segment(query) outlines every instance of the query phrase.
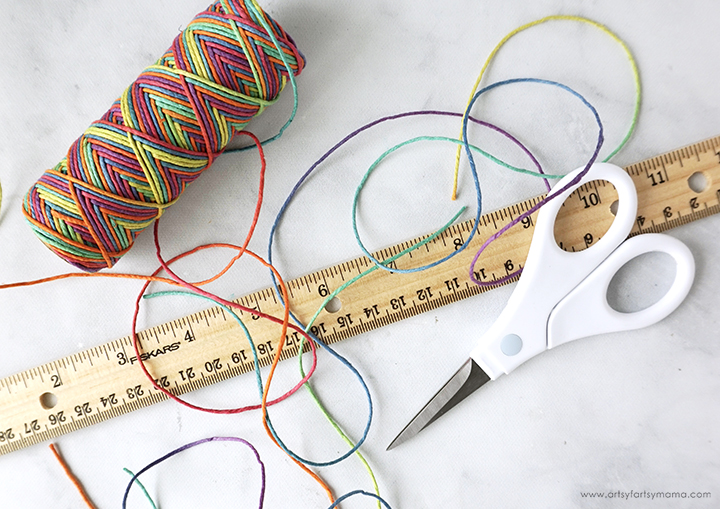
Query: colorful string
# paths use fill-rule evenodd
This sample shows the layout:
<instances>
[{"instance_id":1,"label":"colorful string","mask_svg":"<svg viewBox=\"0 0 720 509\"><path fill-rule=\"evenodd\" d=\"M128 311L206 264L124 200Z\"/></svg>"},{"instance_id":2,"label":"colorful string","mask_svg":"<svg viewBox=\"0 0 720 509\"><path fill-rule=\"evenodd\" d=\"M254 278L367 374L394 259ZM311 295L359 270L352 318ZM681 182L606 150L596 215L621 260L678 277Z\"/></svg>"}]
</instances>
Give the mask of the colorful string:
<instances>
[{"instance_id":1,"label":"colorful string","mask_svg":"<svg viewBox=\"0 0 720 509\"><path fill-rule=\"evenodd\" d=\"M241 443L250 449L254 455L260 467L261 475L261 487L258 507L262 509L264 500L266 485L266 478L265 467L258 452L252 444L243 439L235 437L226 437L219 436L199 440L186 444L178 448L155 460L133 475L125 490L122 502L122 508L126 509L127 505L127 499L131 489L136 480L144 473L159 464L176 455L194 447L211 442L230 442Z\"/></svg>"},{"instance_id":2,"label":"colorful string","mask_svg":"<svg viewBox=\"0 0 720 509\"><path fill-rule=\"evenodd\" d=\"M344 138L327 152L306 171L286 199L272 226L268 248L268 261L272 264L272 248L275 232L289 204L303 183L311 173L337 149L362 132L383 122L416 115L443 115L461 117L459 113L431 111L418 111L385 117L365 125ZM375 262L374 266L350 280L327 296L314 315L307 324L303 324L293 315L294 320L305 327L307 332L320 312L328 302L345 288L367 274L379 268L399 272L403 271L384 267L389 263L409 252L432 240L450 226L457 219L462 209L449 223L432 235L415 245L382 262L374 259L364 247L358 236L353 214L353 224L358 241L365 253ZM321 404L309 384L308 389L311 395L335 429L348 443L352 449L330 462L314 462L298 456L284 445L277 435L268 417L268 425L274 437L286 453L303 463L315 466L325 466L334 464L345 459L352 453L357 451L369 432L371 413L364 434L357 443L353 444ZM492 161L514 170L546 178L559 178L559 175L545 175L538 161L521 142L505 131L494 125L473 119L472 121L490 128L502 134L515 143L528 155L538 169L537 173L511 166L479 148L473 147ZM440 139L457 143L458 141L450 138L422 137L401 144L386 151L370 168L363 179L355 195L354 210L360 190L375 167L390 153L407 144L424 139ZM481 195L477 172L473 166L473 178L476 185L478 204L475 225L481 212ZM314 341L332 354L339 357L332 349L311 335ZM424 270L446 260L440 260L428 266L406 270L405 272ZM360 457L374 480L374 475L362 456ZM372 402L368 391L366 393L371 411L372 411ZM463 249L472 239L472 235L467 239ZM357 376L365 386L360 375L356 372ZM301 375L305 375L300 364ZM304 345L301 341L300 353Z\"/></svg>"},{"instance_id":3,"label":"colorful string","mask_svg":"<svg viewBox=\"0 0 720 509\"><path fill-rule=\"evenodd\" d=\"M631 66L635 91L635 99L631 121L625 135L619 144L602 162L607 162L623 148L633 133L638 119L641 101L641 86L638 68L635 60L626 43L607 27L600 23L584 17L568 15L551 15L520 26L509 33L493 48L482 67L480 72L473 86L465 109L470 111L474 96L490 64L500 49L514 36L530 28L551 21L573 21L587 24L599 29L620 45ZM462 146L458 146L456 153L453 182L452 199L456 200L460 158ZM462 142L462 131L457 139Z\"/></svg>"},{"instance_id":4,"label":"colorful string","mask_svg":"<svg viewBox=\"0 0 720 509\"><path fill-rule=\"evenodd\" d=\"M158 509L154 501L143 484L135 474L127 468L123 468L124 473L125 472L135 479L135 482L141 490L153 509Z\"/></svg>"},{"instance_id":5,"label":"colorful string","mask_svg":"<svg viewBox=\"0 0 720 509\"><path fill-rule=\"evenodd\" d=\"M262 200L263 178L265 165L262 149L254 136L250 135L256 142L262 159L261 182L259 190L255 216L244 243L242 247L228 244L212 244L201 246L175 257L169 261L165 261L161 253L158 230L159 220L155 222L154 235L157 256L160 266L153 276L158 274L161 269L169 274L174 283L184 287L194 294L211 300L228 308L236 308L283 325L279 337L284 339L288 326L305 335L304 331L289 323L289 310L286 305L283 320L272 316L224 299L199 288L197 284L190 283L177 276L170 268L170 264L179 259L204 249L215 247L221 247L237 249L238 253L221 273L225 272L236 261L246 253L262 263L271 270L280 281L284 302L287 302L287 290L279 274L272 265L250 251L246 249L254 232ZM209 409L191 404L179 398L159 385L141 359L139 365L152 385L172 399L191 408L207 412L220 414L237 413L258 407L258 405L234 409ZM273 440L279 445L270 432L265 421L267 405L283 400L298 389L304 381L302 381L287 393L274 401L268 402L267 397L274 372L282 354L284 341L280 341L271 368L265 389L262 393L262 401L260 407L263 413L263 420L266 430ZM142 297L149 284L149 280L141 291L136 301L132 327L133 344L137 357L140 358L139 346L136 330L136 324L139 311L139 304ZM297 465L321 485L332 502L334 498L328 485L316 474L295 458L291 458ZM259 377L259 365L255 359L256 372ZM316 364L315 352L313 352L313 371ZM247 335L252 346L252 339ZM240 320L241 326L245 327Z\"/></svg>"},{"instance_id":6,"label":"colorful string","mask_svg":"<svg viewBox=\"0 0 720 509\"><path fill-rule=\"evenodd\" d=\"M273 360L263 393L260 407L262 411L264 427L275 443L282 448L269 429L267 422L267 407L270 403L267 399L271 383L278 363L282 356L284 340L289 326L304 336L308 335L299 328L289 323L289 309L287 305L284 306L284 314L282 320L272 316L227 300L207 292L177 276L169 267L169 263L164 260L161 254L159 242L158 227L159 222L156 222L154 231L157 257L162 267L179 285L184 287L192 293L209 299L228 308L236 308L283 325L280 334L281 340L278 345L276 354ZM292 460L304 471L322 486L331 501L335 501L330 487L321 478L295 457L290 456ZM268 267L279 280L283 301L288 302L287 289L279 274L274 267L255 254L243 248L241 255L247 253ZM173 399L186 406L212 413L236 413L245 409L222 410L206 409L188 403L178 398L167 391L163 391ZM139 359L139 348L136 331L136 321L139 310L139 302L142 296L142 291L138 298L133 319L133 325L132 334L135 351ZM141 368L152 384L161 391L162 389L156 382L144 364L140 361ZM209 247L238 247L225 244L214 244ZM301 386L299 383L292 391L294 391ZM284 399L288 394L277 399ZM258 364L255 369L259 369Z\"/></svg>"},{"instance_id":7,"label":"colorful string","mask_svg":"<svg viewBox=\"0 0 720 509\"><path fill-rule=\"evenodd\" d=\"M384 152L381 156L376 159L366 172L357 188L353 199L352 216L352 226L356 241L364 255L378 268L395 273L410 273L423 271L443 263L463 251L474 237L477 228L473 227L470 234L463 244L450 254L423 266L406 269L400 269L388 266L390 259L381 261L372 255L362 241L357 226L357 211L360 195L370 176L379 165L388 155L405 146L422 141L439 141L460 144L458 140L442 136L420 136L398 144ZM470 149L481 154L494 162L498 162L507 168L517 172L543 178L546 183L548 178L561 178L563 175L545 175L540 165L525 146L510 134L495 125L480 121L475 122L498 132L517 144L526 154L530 155L539 172L533 172L507 164L476 146L469 145ZM477 206L475 220L476 226L482 211L480 187L476 169L472 167L472 175L477 195Z\"/></svg>"},{"instance_id":8,"label":"colorful string","mask_svg":"<svg viewBox=\"0 0 720 509\"><path fill-rule=\"evenodd\" d=\"M148 226L178 199L188 184L194 181L222 153L233 136L277 98L289 77L301 72L305 62L289 35L251 0L219 0L198 15L176 38L168 51L153 65L144 70L107 112L72 145L64 159L52 169L45 172L27 194L23 203L24 213L36 234L50 249L70 263L86 271L94 271L113 266L131 247L137 234Z\"/></svg>"},{"instance_id":9,"label":"colorful string","mask_svg":"<svg viewBox=\"0 0 720 509\"><path fill-rule=\"evenodd\" d=\"M175 395L166 388L159 384L142 359L137 331L137 321L140 309L140 303L150 282L146 282L136 300L132 323L131 335L138 364L154 388L161 392L171 399L191 409L216 414L235 414L262 408L262 405L250 405L242 407L226 409L214 409L192 404ZM176 284L188 288L190 294L206 298L227 309L236 308L272 321L282 325L279 337L285 338L288 326L303 335L308 335L300 328L288 323L288 317L281 319L227 300L203 290L196 286L177 278ZM163 264L168 268L164 270L169 271L169 264L205 248L222 248L236 249L249 255L271 269L276 276L280 278L279 273L270 265L257 255L248 250L244 250L234 245L216 243L197 247L191 252L180 255L167 262L161 258ZM312 374L308 374L306 379L301 380L297 385L281 396L267 403L271 405L282 401L298 390ZM282 351L284 341L279 341L278 350L273 362L275 364L279 361ZM240 324L254 352L254 345L249 333L240 320ZM311 371L313 373L318 361L314 350ZM160 292L155 295L170 295L179 292ZM284 282L280 279L283 290L286 296ZM155 237L157 242L157 222L156 224ZM177 276L170 271L174 280ZM259 370L257 363L255 368Z\"/></svg>"},{"instance_id":10,"label":"colorful string","mask_svg":"<svg viewBox=\"0 0 720 509\"><path fill-rule=\"evenodd\" d=\"M476 278L474 268L480 255L487 246L511 227L517 224L547 203L578 183L587 173L596 160L604 140L604 133L603 126L597 111L583 96L569 87L554 81L531 78L518 78L495 83L482 89L475 94L463 118L463 144L472 172L476 174L475 162L468 142L467 135L469 112L477 99L485 93L500 86L521 83L533 83L549 85L561 88L579 99L584 105L590 109L598 126L598 137L595 149L582 171L577 174L573 179L560 189L555 189L531 208L514 219L485 241L474 257L469 270L470 279L480 286L494 286L502 284L521 272L521 269L491 282L482 282ZM477 224L477 220L475 224L474 231Z\"/></svg>"},{"instance_id":11,"label":"colorful string","mask_svg":"<svg viewBox=\"0 0 720 509\"><path fill-rule=\"evenodd\" d=\"M125 468L123 470L132 476L132 478L125 490L122 507L126 509L128 496L133 484L137 484L151 505L153 509L157 508L155 503L139 479L139 476L163 462L180 453L191 448L211 442L224 441L229 441L242 443L251 449L261 469L261 490L258 509L261 509L264 505L264 497L266 486L266 477L264 465L257 450L252 444L245 440L237 437L211 437L186 444L157 459L144 467L136 474ZM377 499L379 507L383 507L391 509L390 505L380 496L374 493L370 493L363 490L354 490L337 498L327 509L335 509L344 501L349 498L360 495L370 498Z\"/></svg>"},{"instance_id":12,"label":"colorful string","mask_svg":"<svg viewBox=\"0 0 720 509\"><path fill-rule=\"evenodd\" d=\"M364 458L359 452L359 448L367 437L372 416L372 400L364 381L361 376L349 362L340 356L331 348L311 334L312 339L346 365L352 371L362 384L366 394L370 410L367 424L361 439L354 444L346 435L320 402L309 383L306 386L311 396L330 423L352 449L334 460L326 462L315 462L300 457L288 448L280 439L272 426L270 419L266 417L267 424L276 441L287 454L301 462L315 466L326 466L338 463L354 453L358 455L371 477L375 488L379 506L383 504L389 507L379 495L379 490L373 472ZM275 232L288 205L306 178L334 151L358 134L371 127L385 121L411 116L419 115L436 114L461 117L460 113L442 112L426 112L412 112L386 117L362 127L346 137L318 160L303 176L293 189L283 205L272 226L268 251L268 260L272 260L272 246ZM304 330L307 332L320 312L330 300L351 284L378 268L377 264L348 281L325 298L312 318L304 326ZM447 229L464 210L460 210L444 227L415 245L409 247L383 263L389 263L411 251L431 241ZM515 142L535 163L541 177L542 169L537 161L527 149L516 139L501 129L491 125L486 125L502 133ZM506 164L486 152L478 149L484 155L501 164L517 170L525 172L526 170L518 169ZM276 281L276 289L281 301L285 303ZM301 340L299 356L302 355L303 344ZM293 314L293 318L298 324L302 324ZM300 363L301 376L305 374Z\"/></svg>"},{"instance_id":13,"label":"colorful string","mask_svg":"<svg viewBox=\"0 0 720 509\"><path fill-rule=\"evenodd\" d=\"M333 509L337 507L342 502L347 499L357 495L361 495L367 497L376 499L378 501L378 505L391 509L390 505L381 497L379 495L361 490L355 490L344 495L338 498L328 509Z\"/></svg>"},{"instance_id":14,"label":"colorful string","mask_svg":"<svg viewBox=\"0 0 720 509\"><path fill-rule=\"evenodd\" d=\"M370 122L360 127L346 136L329 149L316 161L310 166L295 184L283 203L271 227L268 243L268 262L273 264L273 245L277 230L290 204L305 182L332 154L359 135L381 124L401 119L425 116L434 116L463 118L463 113L438 110L418 110L385 116ZM507 132L494 125L486 123L470 116L468 121L494 129L505 136L511 141L520 147L538 169L538 173L543 173L540 164L530 151L523 147L521 142ZM522 170L504 162L482 150L478 149L480 153L495 163L512 170ZM402 144L389 150L399 149ZM545 177L553 177L546 174ZM476 188L479 188L479 183Z\"/></svg>"}]
</instances>

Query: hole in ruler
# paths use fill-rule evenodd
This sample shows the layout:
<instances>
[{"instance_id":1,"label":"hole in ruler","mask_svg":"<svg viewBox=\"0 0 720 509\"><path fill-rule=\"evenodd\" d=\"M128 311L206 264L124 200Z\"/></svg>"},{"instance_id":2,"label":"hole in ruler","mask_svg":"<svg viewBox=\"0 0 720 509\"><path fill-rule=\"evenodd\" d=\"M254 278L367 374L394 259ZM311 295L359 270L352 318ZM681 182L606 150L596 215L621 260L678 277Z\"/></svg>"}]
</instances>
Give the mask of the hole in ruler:
<instances>
[{"instance_id":1,"label":"hole in ruler","mask_svg":"<svg viewBox=\"0 0 720 509\"><path fill-rule=\"evenodd\" d=\"M706 190L708 186L708 181L705 175L701 172L694 172L688 179L688 185L690 189L696 193L700 193Z\"/></svg>"},{"instance_id":2,"label":"hole in ruler","mask_svg":"<svg viewBox=\"0 0 720 509\"><path fill-rule=\"evenodd\" d=\"M338 312L341 308L342 304L340 300L336 297L334 297L325 305L325 310L330 313L334 313Z\"/></svg>"},{"instance_id":3,"label":"hole in ruler","mask_svg":"<svg viewBox=\"0 0 720 509\"><path fill-rule=\"evenodd\" d=\"M613 216L616 216L617 214L619 204L619 200L614 200L610 206L610 211Z\"/></svg>"},{"instance_id":4,"label":"hole in ruler","mask_svg":"<svg viewBox=\"0 0 720 509\"><path fill-rule=\"evenodd\" d=\"M53 394L48 392L44 392L39 398L40 403L43 408L47 410L47 409L51 409L57 405L57 397Z\"/></svg>"}]
</instances>

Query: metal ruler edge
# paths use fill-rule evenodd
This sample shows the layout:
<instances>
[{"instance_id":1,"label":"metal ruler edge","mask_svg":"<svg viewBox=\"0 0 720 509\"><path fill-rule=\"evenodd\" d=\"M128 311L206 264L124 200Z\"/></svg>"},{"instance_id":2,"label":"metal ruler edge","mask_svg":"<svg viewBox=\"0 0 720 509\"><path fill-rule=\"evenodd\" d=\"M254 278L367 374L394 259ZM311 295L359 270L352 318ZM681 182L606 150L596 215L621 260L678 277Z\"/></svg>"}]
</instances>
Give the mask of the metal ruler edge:
<instances>
[{"instance_id":1,"label":"metal ruler edge","mask_svg":"<svg viewBox=\"0 0 720 509\"><path fill-rule=\"evenodd\" d=\"M152 387L137 365L129 335L22 372L0 379L0 455L5 454L168 399ZM541 195L481 216L477 236L463 253L428 271L410 274L394 274L379 269L342 291L338 310L323 310L311 330L328 344L488 291L471 283L467 273L472 256L483 240L542 199ZM249 344L231 317L221 308L210 308L139 332L142 356L158 382L178 396L254 370ZM638 189L638 219L631 235L648 232L661 232L720 212L720 135L625 167ZM556 224L556 239L565 250L580 250L592 244L606 231L613 219L612 204L617 197L613 187L605 182L597 181L583 185L565 202ZM331 291L373 265L367 258L361 257L288 281L292 311L307 321ZM535 216L531 216L492 243L477 263L475 276L491 282L522 267L532 236ZM300 337L296 332L279 339L279 327L248 313L239 313L252 335L263 367L272 361L281 339L284 343L282 359L297 356ZM417 266L447 254L464 242L472 227L471 221L455 224L431 242L395 262L397 267ZM236 302L280 317L282 309L273 289L269 288L240 297ZM388 259L426 236L380 250L375 257Z\"/></svg>"}]
</instances>

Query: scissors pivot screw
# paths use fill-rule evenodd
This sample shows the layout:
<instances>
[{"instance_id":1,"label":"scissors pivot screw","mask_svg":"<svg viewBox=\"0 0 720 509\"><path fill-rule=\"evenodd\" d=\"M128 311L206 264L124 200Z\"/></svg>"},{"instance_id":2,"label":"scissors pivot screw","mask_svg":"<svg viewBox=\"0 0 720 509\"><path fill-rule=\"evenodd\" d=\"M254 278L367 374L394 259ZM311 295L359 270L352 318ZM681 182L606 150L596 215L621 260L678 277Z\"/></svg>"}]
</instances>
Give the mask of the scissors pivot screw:
<instances>
[{"instance_id":1,"label":"scissors pivot screw","mask_svg":"<svg viewBox=\"0 0 720 509\"><path fill-rule=\"evenodd\" d=\"M500 349L503 353L508 356L513 356L518 354L522 350L523 344L522 339L518 335L514 334L507 334L501 341Z\"/></svg>"}]
</instances>

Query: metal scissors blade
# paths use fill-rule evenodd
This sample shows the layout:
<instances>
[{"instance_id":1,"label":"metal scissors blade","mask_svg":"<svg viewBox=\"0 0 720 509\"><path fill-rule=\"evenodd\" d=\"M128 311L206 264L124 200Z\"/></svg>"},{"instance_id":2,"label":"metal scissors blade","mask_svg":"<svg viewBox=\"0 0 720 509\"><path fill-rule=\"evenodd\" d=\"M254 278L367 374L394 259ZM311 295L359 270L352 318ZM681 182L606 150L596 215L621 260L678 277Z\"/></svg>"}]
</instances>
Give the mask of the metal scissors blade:
<instances>
[{"instance_id":1,"label":"metal scissors blade","mask_svg":"<svg viewBox=\"0 0 720 509\"><path fill-rule=\"evenodd\" d=\"M409 423L389 445L386 450L389 450L408 440L424 429L464 399L491 379L472 359L468 359L461 367Z\"/></svg>"},{"instance_id":2,"label":"metal scissors blade","mask_svg":"<svg viewBox=\"0 0 720 509\"><path fill-rule=\"evenodd\" d=\"M572 184L583 168L570 173L556 185L560 190L540 211L530 249L522 275L504 310L470 354L470 358L407 426L391 444L389 449L407 440L433 422L468 395L488 381L510 372L527 360L548 349L571 340L607 332L637 329L657 322L669 314L682 302L689 291L694 277L694 261L688 248L681 242L666 235L645 234L626 240L635 220L637 208L637 194L632 180L625 171L611 164L600 163L592 166L583 179ZM559 248L554 239L555 218L565 199L582 184L595 179L608 180L618 191L619 204L615 219L607 232L588 249L575 253L567 253ZM607 288L614 274L632 258L651 251L666 252L674 258L677 266L675 280L666 295L650 307L634 313L621 313L611 308L607 301Z\"/></svg>"}]
</instances>

